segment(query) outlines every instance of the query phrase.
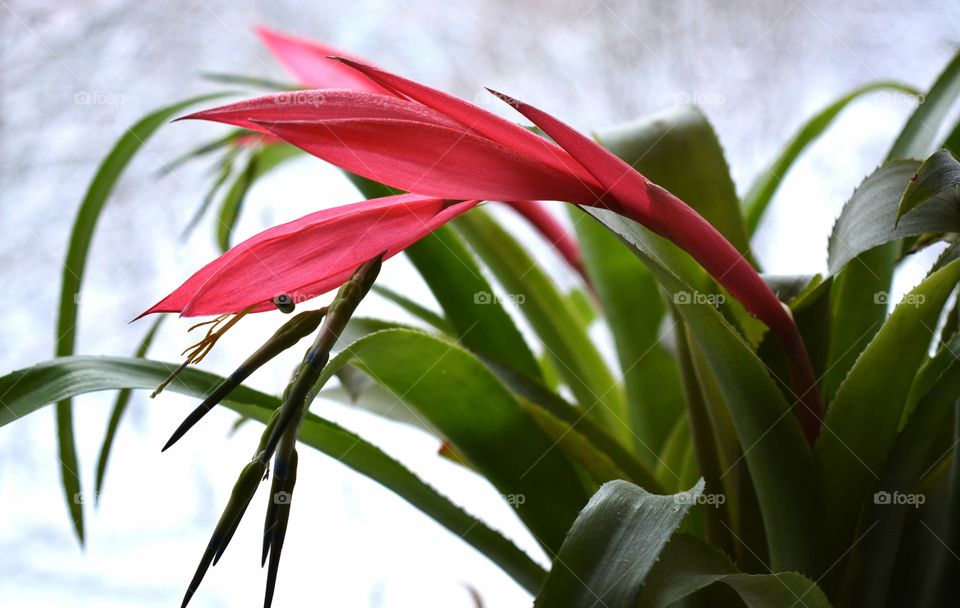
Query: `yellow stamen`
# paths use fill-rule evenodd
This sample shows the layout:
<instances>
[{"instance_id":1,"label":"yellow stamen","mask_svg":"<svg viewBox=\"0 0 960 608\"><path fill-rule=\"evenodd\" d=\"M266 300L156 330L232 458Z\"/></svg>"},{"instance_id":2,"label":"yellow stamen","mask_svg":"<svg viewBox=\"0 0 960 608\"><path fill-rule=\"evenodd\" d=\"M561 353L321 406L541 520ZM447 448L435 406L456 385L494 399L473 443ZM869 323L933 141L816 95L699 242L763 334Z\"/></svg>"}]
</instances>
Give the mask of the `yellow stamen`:
<instances>
[{"instance_id":1,"label":"yellow stamen","mask_svg":"<svg viewBox=\"0 0 960 608\"><path fill-rule=\"evenodd\" d=\"M181 355L186 355L185 361L169 375L155 390L149 397L154 398L167 386L189 365L201 362L225 333L245 316L253 307L251 306L233 315L225 314L210 320L199 323L190 327L188 332L202 326L209 325L206 335L197 343L184 349Z\"/></svg>"}]
</instances>

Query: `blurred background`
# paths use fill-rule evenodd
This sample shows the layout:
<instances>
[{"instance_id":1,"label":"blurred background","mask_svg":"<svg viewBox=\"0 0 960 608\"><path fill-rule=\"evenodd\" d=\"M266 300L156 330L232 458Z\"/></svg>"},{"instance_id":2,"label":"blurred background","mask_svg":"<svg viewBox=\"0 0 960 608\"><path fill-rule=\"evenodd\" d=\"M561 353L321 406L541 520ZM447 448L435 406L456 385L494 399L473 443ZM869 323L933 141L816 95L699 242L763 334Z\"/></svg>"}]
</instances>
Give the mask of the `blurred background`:
<instances>
[{"instance_id":1,"label":"blurred background","mask_svg":"<svg viewBox=\"0 0 960 608\"><path fill-rule=\"evenodd\" d=\"M874 79L898 79L925 89L954 52L960 36L960 3L826 0L762 1L491 0L310 2L234 0L88 1L0 0L0 228L0 273L5 309L0 321L0 373L51 357L63 259L74 212L99 161L128 126L154 108L216 87L200 78L203 72L226 72L289 80L251 33L255 23L318 39L501 112L482 92L486 85L528 100L588 131L692 101L702 106L718 132L741 193L806 118L855 86ZM255 445L260 430L251 424L232 435L233 414L217 411L167 454L158 449L194 401L168 393L152 401L138 393L122 424L98 509L87 496L87 546L81 550L73 536L61 495L52 407L0 430L0 607L177 606L239 471ZM351 607L474 606L473 591L490 607L527 607L530 597L475 551L388 491L322 455L302 449L300 477L274 605ZM156 170L179 153L221 132L211 124L179 123L162 129L127 171L98 226L82 294L78 353L131 355L147 324L127 322L217 254L211 225L203 225L186 242L178 238L210 182L207 162L158 180ZM879 163L916 101L882 92L857 101L798 164L783 185L755 243L760 258L772 273L810 273L825 270L827 234L844 201L861 179ZM374 441L466 509L504 531L545 565L549 563L493 488L471 473L436 456L437 442L425 434L334 403L318 402L313 409ZM237 239L321 207L359 200L351 185L319 160L303 157L265 178L249 195ZM196 607L257 606L265 577L257 564L264 499L258 496L230 549L192 601ZM80 397L75 412L84 487L93 488L93 471L113 395ZM227 335L203 366L225 374L277 326L276 315L258 315ZM429 304L430 295L401 256L385 266L381 282ZM170 319L150 354L171 361L193 340L185 334L188 321ZM258 372L249 383L267 392L280 392L297 357L296 353ZM544 265L568 284L575 282L544 244L529 238ZM370 297L361 313L407 320L398 309ZM897 279L900 290L916 282L925 260L917 259Z\"/></svg>"}]
</instances>

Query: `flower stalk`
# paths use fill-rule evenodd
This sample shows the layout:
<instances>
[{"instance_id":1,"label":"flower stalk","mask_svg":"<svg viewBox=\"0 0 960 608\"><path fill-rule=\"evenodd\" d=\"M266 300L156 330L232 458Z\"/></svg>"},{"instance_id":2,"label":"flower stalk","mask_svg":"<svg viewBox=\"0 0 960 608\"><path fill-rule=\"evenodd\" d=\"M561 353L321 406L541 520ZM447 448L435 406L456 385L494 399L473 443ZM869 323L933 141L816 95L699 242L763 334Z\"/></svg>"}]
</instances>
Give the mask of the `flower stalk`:
<instances>
[{"instance_id":1,"label":"flower stalk","mask_svg":"<svg viewBox=\"0 0 960 608\"><path fill-rule=\"evenodd\" d=\"M333 348L357 307L374 283L382 263L381 255L361 265L341 288L323 314L317 310L314 316L294 318L278 331L271 342L251 358L259 357L255 362L272 353L269 358L298 341L306 328L323 318L323 323L313 343L293 373L283 397L283 403L274 413L264 430L254 458L244 467L185 594L181 607L186 607L210 566L215 565L224 552L261 481L266 479L270 458L274 460L274 476L264 529L262 563L269 561L264 607L269 608L272 604L281 551L288 523L298 461L296 446L299 427L318 388L316 385ZM198 408L200 418L209 410ZM190 422L194 414L185 423Z\"/></svg>"}]
</instances>

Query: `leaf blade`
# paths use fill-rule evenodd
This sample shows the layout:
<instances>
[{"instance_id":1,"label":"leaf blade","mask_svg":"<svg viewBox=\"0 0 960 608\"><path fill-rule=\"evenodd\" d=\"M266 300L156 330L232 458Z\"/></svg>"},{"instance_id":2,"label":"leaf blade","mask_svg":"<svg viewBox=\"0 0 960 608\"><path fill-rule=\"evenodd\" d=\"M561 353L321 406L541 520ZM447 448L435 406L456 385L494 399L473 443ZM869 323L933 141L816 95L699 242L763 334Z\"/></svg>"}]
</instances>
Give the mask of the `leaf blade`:
<instances>
[{"instance_id":1,"label":"leaf blade","mask_svg":"<svg viewBox=\"0 0 960 608\"><path fill-rule=\"evenodd\" d=\"M743 198L742 205L745 211L748 230L751 234L755 232L766 210L787 173L802 153L823 134L846 107L853 102L870 93L881 91L897 91L905 94L919 95L917 89L901 83L889 81L880 81L866 84L851 91L807 120L786 146L777 158L756 178Z\"/></svg>"},{"instance_id":2,"label":"leaf blade","mask_svg":"<svg viewBox=\"0 0 960 608\"><path fill-rule=\"evenodd\" d=\"M101 163L85 194L76 215L63 268L56 332L55 356L65 356L73 354L76 344L76 328L82 280L86 264L86 258L98 219L115 185L132 158L149 137L172 117L192 105L228 95L226 93L215 93L196 97L167 106L153 112L140 120L124 133ZM58 445L64 493L78 539L82 545L84 536L82 501L75 499L81 492L78 461L70 400L65 400L57 404L56 411Z\"/></svg>"},{"instance_id":3,"label":"leaf blade","mask_svg":"<svg viewBox=\"0 0 960 608\"><path fill-rule=\"evenodd\" d=\"M400 463L357 435L312 413L308 413L301 429L300 442L317 449L386 487L465 540L485 555L532 593L538 588L545 575L542 569L510 541L454 504ZM178 365L143 359L74 356L52 360L0 377L0 392L7 407L0 409L0 427L49 404L82 394L124 388L151 390ZM241 385L221 403L244 416L266 423L280 403L280 399ZM167 390L200 398L225 379L220 376L188 367Z\"/></svg>"},{"instance_id":4,"label":"leaf blade","mask_svg":"<svg viewBox=\"0 0 960 608\"><path fill-rule=\"evenodd\" d=\"M662 549L702 490L702 481L688 491L677 495L664 496L650 494L638 487L623 481L612 481L603 485L577 517L534 604L536 608L592 608L598 605L614 608L633 608L642 585Z\"/></svg>"}]
</instances>

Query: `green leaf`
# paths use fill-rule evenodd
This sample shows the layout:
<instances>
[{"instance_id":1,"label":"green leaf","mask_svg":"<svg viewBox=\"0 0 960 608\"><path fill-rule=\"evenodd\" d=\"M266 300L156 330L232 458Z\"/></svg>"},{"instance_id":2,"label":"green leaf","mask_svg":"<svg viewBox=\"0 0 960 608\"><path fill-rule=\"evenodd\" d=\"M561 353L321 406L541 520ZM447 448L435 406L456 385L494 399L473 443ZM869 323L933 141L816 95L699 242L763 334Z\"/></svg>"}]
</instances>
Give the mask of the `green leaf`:
<instances>
[{"instance_id":1,"label":"green leaf","mask_svg":"<svg viewBox=\"0 0 960 608\"><path fill-rule=\"evenodd\" d=\"M896 439L905 405L917 370L924 361L942 308L960 278L960 261L956 261L932 275L905 296L861 355L840 387L824 421L824 429L815 448L815 457L823 479L824 491L831 513L832 537L841 549L852 541L859 508L878 476L880 469Z\"/></svg>"},{"instance_id":2,"label":"green leaf","mask_svg":"<svg viewBox=\"0 0 960 608\"><path fill-rule=\"evenodd\" d=\"M217 195L226 184L234 171L234 163L240 152L240 148L231 148L223 155L218 164L216 172L216 177L208 188L202 199L200 204L181 233L180 238L185 240L191 234L209 209Z\"/></svg>"},{"instance_id":3,"label":"green leaf","mask_svg":"<svg viewBox=\"0 0 960 608\"><path fill-rule=\"evenodd\" d=\"M937 515L930 525L932 534L936 536L938 544L924 556L926 576L924 580L924 591L917 605L923 607L932 607L941 606L956 599L957 581L957 552L960 548L960 478L960 449L956 449L960 442L960 396L954 400L952 412L952 434L951 453L946 457L943 484L946 488L945 495L941 502L942 508L937 510Z\"/></svg>"},{"instance_id":4,"label":"green leaf","mask_svg":"<svg viewBox=\"0 0 960 608\"><path fill-rule=\"evenodd\" d=\"M578 210L571 208L571 216L582 251L584 262L614 339L624 382L637 454L648 464L654 465L682 411L682 396L676 363L661 343L660 327L665 311L658 285L649 272L630 250L605 228Z\"/></svg>"},{"instance_id":5,"label":"green leaf","mask_svg":"<svg viewBox=\"0 0 960 608\"><path fill-rule=\"evenodd\" d=\"M915 375L900 423L900 429L905 427L917 404L943 377L948 376L948 372L955 371L954 367L960 360L960 336L955 334L948 342L941 344L935 356L925 362Z\"/></svg>"},{"instance_id":6,"label":"green leaf","mask_svg":"<svg viewBox=\"0 0 960 608\"><path fill-rule=\"evenodd\" d=\"M903 215L935 197L940 197L945 195L951 199L954 205L958 205L958 194L960 194L960 164L949 150L943 149L935 153L921 164L907 186L899 203L896 220L899 221Z\"/></svg>"},{"instance_id":7,"label":"green leaf","mask_svg":"<svg viewBox=\"0 0 960 608\"><path fill-rule=\"evenodd\" d=\"M888 601L892 581L903 576L895 567L898 555L904 552L902 542L907 514L916 508L909 504L877 500L875 496L891 495L895 492L906 495L918 493L921 479L944 454L936 439L949 425L956 395L960 394L960 362L952 349L960 348L960 339L942 350L924 368L914 384L914 391L920 393L917 404L896 440L872 489L864 501L857 537L863 539L850 551L838 604L882 605ZM920 375L929 376L931 370L936 370L930 381L920 381ZM918 392L917 381L925 386Z\"/></svg>"},{"instance_id":8,"label":"green leaf","mask_svg":"<svg viewBox=\"0 0 960 608\"><path fill-rule=\"evenodd\" d=\"M547 579L534 604L535 608L592 608L599 605L608 608L634 608L645 579L664 546L702 490L702 483L698 483L687 492L669 496L653 495L625 481L611 481L602 486L576 519L555 559Z\"/></svg>"},{"instance_id":9,"label":"green leaf","mask_svg":"<svg viewBox=\"0 0 960 608\"><path fill-rule=\"evenodd\" d=\"M827 372L822 383L823 402L828 404L857 357L879 328L886 312L882 307L870 306L876 293L889 292L895 263L901 253L901 242L892 242L867 251L857 257L858 263L848 265L836 278L831 293L833 315ZM956 98L960 80L960 51L939 76L922 102L910 117L888 154L887 159L922 158L931 153L940 127Z\"/></svg>"},{"instance_id":10,"label":"green leaf","mask_svg":"<svg viewBox=\"0 0 960 608\"><path fill-rule=\"evenodd\" d=\"M655 474L661 485L669 491L681 491L687 480L682 477L682 470L687 450L691 445L689 424L685 416L681 416L676 422L667 439L664 446L657 459L658 464Z\"/></svg>"},{"instance_id":11,"label":"green leaf","mask_svg":"<svg viewBox=\"0 0 960 608\"><path fill-rule=\"evenodd\" d=\"M162 108L146 116L126 131L100 165L86 192L75 219L64 264L56 334L56 356L72 355L76 345L76 328L82 279L84 274L88 250L99 217L116 183L132 158L149 137L170 119L192 105L227 95L227 92L200 96ZM82 503L74 498L81 492L78 461L74 436L71 404L68 398L57 405L56 413L59 455L64 493L78 539L83 542L84 535Z\"/></svg>"},{"instance_id":12,"label":"green leaf","mask_svg":"<svg viewBox=\"0 0 960 608\"><path fill-rule=\"evenodd\" d=\"M718 404L707 404L705 387L708 380L715 382L715 378L705 375L710 373L705 362L702 363L702 370L698 370L694 360L694 353L702 359L702 355L698 351L697 344L692 343L687 327L681 327L677 337L677 356L680 362L680 369L684 387L685 410L691 433L691 443L700 472L703 477L705 491L709 494L724 494L724 473L730 469L736 462L722 463L720 450L717 444L719 429L715 429L711 420L711 408L715 408ZM704 512L707 538L714 545L726 551L732 551L733 545L730 530L727 504L726 501Z\"/></svg>"},{"instance_id":13,"label":"green leaf","mask_svg":"<svg viewBox=\"0 0 960 608\"><path fill-rule=\"evenodd\" d=\"M418 412L403 401L399 401L393 393L378 384L374 383L369 387L365 388L361 394L356 396L351 395L342 385L325 388L318 393L318 397L332 400L364 410L390 420L408 425L433 435L439 440L443 439L442 435ZM347 365L343 370L352 369L358 374L367 375Z\"/></svg>"},{"instance_id":14,"label":"green leaf","mask_svg":"<svg viewBox=\"0 0 960 608\"><path fill-rule=\"evenodd\" d=\"M243 204L250 189L257 180L287 160L297 156L302 152L293 146L281 144L270 144L257 149L252 152L245 167L238 175L222 201L216 231L218 244L223 253L230 248L234 229L239 219Z\"/></svg>"},{"instance_id":15,"label":"green leaf","mask_svg":"<svg viewBox=\"0 0 960 608\"><path fill-rule=\"evenodd\" d=\"M388 488L480 551L532 593L538 589L545 575L542 569L510 541L461 509L424 482L408 469L357 435L309 412L300 430L299 442L317 449ZM65 357L10 373L0 379L0 389L5 407L0 408L0 427L49 404L90 392L121 389L140 389L151 390L175 368L177 364L138 359L107 357ZM281 402L277 398L240 385L221 403L244 416L266 423ZM167 389L200 398L225 379L189 366Z\"/></svg>"},{"instance_id":16,"label":"green leaf","mask_svg":"<svg viewBox=\"0 0 960 608\"><path fill-rule=\"evenodd\" d=\"M95 489L95 502L99 502L106 470L116 433L121 419L129 404L133 392L129 389L122 389L118 395L111 413L100 451L97 463ZM153 322L134 355L137 358L144 358L148 351L161 324L166 317L158 316Z\"/></svg>"},{"instance_id":17,"label":"green leaf","mask_svg":"<svg viewBox=\"0 0 960 608\"><path fill-rule=\"evenodd\" d=\"M589 328L592 323L598 319L598 311L595 305L592 293L585 289L577 287L567 293L567 297L573 308L577 311L581 318L581 324L585 327Z\"/></svg>"},{"instance_id":18,"label":"green leaf","mask_svg":"<svg viewBox=\"0 0 960 608\"><path fill-rule=\"evenodd\" d=\"M960 121L958 121L944 142L943 147L951 151L956 156L960 156Z\"/></svg>"},{"instance_id":19,"label":"green leaf","mask_svg":"<svg viewBox=\"0 0 960 608\"><path fill-rule=\"evenodd\" d=\"M612 458L597 448L581 431L577 423L563 420L538 404L521 398L517 398L521 405L554 443L556 447L564 452L570 460L578 465L587 475L593 484L597 487L605 482L617 479L628 479L634 481L629 474L618 466Z\"/></svg>"},{"instance_id":20,"label":"green leaf","mask_svg":"<svg viewBox=\"0 0 960 608\"><path fill-rule=\"evenodd\" d=\"M507 366L535 379L543 378L540 367L530 348L501 302L494 298L493 288L483 275L479 265L458 234L452 228L444 226L406 250L406 254L416 267L455 328L458 340L469 349L479 355Z\"/></svg>"},{"instance_id":21,"label":"green leaf","mask_svg":"<svg viewBox=\"0 0 960 608\"><path fill-rule=\"evenodd\" d=\"M493 289L482 273L475 259L456 232L444 225L404 251L423 278L443 310L459 341L466 347L481 356L517 370L535 379L543 378L539 364L519 331L500 301L493 298ZM365 197L372 198L390 195L396 192L386 186L352 174L346 174Z\"/></svg>"},{"instance_id":22,"label":"green leaf","mask_svg":"<svg viewBox=\"0 0 960 608\"><path fill-rule=\"evenodd\" d=\"M819 490L818 475L798 422L764 364L715 308L707 302L696 300L677 308L715 375L741 444L756 490L767 534L772 567L777 570L796 570L813 575L824 567L820 539L808 533L822 525L823 513ZM588 211L627 243L647 266L670 298L681 292L692 293L691 285L673 272L684 266L665 265L678 255L675 247L638 224L609 211L594 209Z\"/></svg>"},{"instance_id":23,"label":"green leaf","mask_svg":"<svg viewBox=\"0 0 960 608\"><path fill-rule=\"evenodd\" d=\"M372 290L380 296L389 301L395 304L410 314L431 326L435 329L448 334L452 333L452 329L450 325L442 316L394 290L380 285L373 285Z\"/></svg>"},{"instance_id":24,"label":"green leaf","mask_svg":"<svg viewBox=\"0 0 960 608\"><path fill-rule=\"evenodd\" d=\"M157 172L158 176L162 177L167 175L191 161L196 160L224 148L233 146L237 140L245 134L249 135L251 133L244 129L236 129L231 131L226 135L195 147L163 165Z\"/></svg>"},{"instance_id":25,"label":"green leaf","mask_svg":"<svg viewBox=\"0 0 960 608\"><path fill-rule=\"evenodd\" d=\"M735 188L721 145L714 130L698 106L687 105L674 108L640 120L612 127L598 132L597 139L607 148L648 178L665 188L695 209L727 238L742 253L750 259L749 240Z\"/></svg>"},{"instance_id":26,"label":"green leaf","mask_svg":"<svg viewBox=\"0 0 960 608\"><path fill-rule=\"evenodd\" d=\"M755 232L765 211L784 178L803 151L824 133L842 111L852 102L869 93L880 91L896 91L906 94L919 97L919 91L909 86L900 83L888 81L877 81L854 89L809 119L789 142L777 158L756 178L743 198L742 205L746 215L747 226L750 233Z\"/></svg>"},{"instance_id":27,"label":"green leaf","mask_svg":"<svg viewBox=\"0 0 960 608\"><path fill-rule=\"evenodd\" d=\"M662 487L652 471L611 434L576 406L568 402L548 387L512 370L488 364L497 375L517 396L523 406L529 410L542 428L548 425L551 430L560 429L564 432L580 435L590 445L582 447L573 444L574 458L595 451L599 454L587 456L599 460L609 460L623 475L600 480L604 482L616 478L622 478L637 484L650 492L662 493Z\"/></svg>"},{"instance_id":28,"label":"green leaf","mask_svg":"<svg viewBox=\"0 0 960 608\"><path fill-rule=\"evenodd\" d=\"M898 220L897 215L901 199L921 165L916 161L898 161L887 162L864 180L844 207L831 233L828 248L828 266L831 274L839 273L846 266L859 266L850 262L865 252L881 245L907 237L933 232L948 232L960 230L960 206L948 197L936 197L916 202L913 209Z\"/></svg>"},{"instance_id":29,"label":"green leaf","mask_svg":"<svg viewBox=\"0 0 960 608\"><path fill-rule=\"evenodd\" d=\"M565 532L588 497L572 464L534 420L513 395L479 359L455 343L417 330L391 329L369 335L352 344L325 367L319 385L346 363L359 368L416 410L433 426L506 497L524 497L514 502L519 516L543 545L553 550L559 548Z\"/></svg>"},{"instance_id":30,"label":"green leaf","mask_svg":"<svg viewBox=\"0 0 960 608\"><path fill-rule=\"evenodd\" d=\"M580 321L580 317L569 301L518 241L483 210L474 210L454 221L455 226L491 270L537 334L556 365L557 370L585 411L600 421L626 445L631 445L633 436L630 430L622 390Z\"/></svg>"},{"instance_id":31,"label":"green leaf","mask_svg":"<svg viewBox=\"0 0 960 608\"><path fill-rule=\"evenodd\" d=\"M899 158L920 158L932 153L941 126L960 95L960 52L959 50L937 79L924 99L909 119L888 154L888 159Z\"/></svg>"},{"instance_id":32,"label":"green leaf","mask_svg":"<svg viewBox=\"0 0 960 608\"><path fill-rule=\"evenodd\" d=\"M608 316L617 345L636 432L644 444L660 451L673 427L682 403L681 382L675 359L658 344L664 310L657 284L635 256L598 226L575 222L583 245L584 257ZM697 107L685 106L599 132L600 142L647 177L677 195L714 225L746 256L750 256L749 243L738 200L720 142L708 121ZM681 266L688 270L687 279L694 288L689 291L715 290L705 272L685 255L672 255L669 266L675 269ZM738 320L747 321L744 312Z\"/></svg>"},{"instance_id":33,"label":"green leaf","mask_svg":"<svg viewBox=\"0 0 960 608\"><path fill-rule=\"evenodd\" d=\"M715 583L722 583L733 589L748 608L780 608L786 606L797 608L829 608L830 604L825 596L815 583L799 574L791 572L763 575L741 574L726 555L695 537L678 532L663 549L659 560L650 572L636 608L666 608Z\"/></svg>"},{"instance_id":34,"label":"green leaf","mask_svg":"<svg viewBox=\"0 0 960 608\"><path fill-rule=\"evenodd\" d=\"M717 458L720 469L718 490L713 491L703 467L699 467L705 479L708 493L723 493L726 499L722 505L718 505L715 513L705 517L707 524L715 514L729 530L713 537L720 539L715 545L733 556L743 569L754 572L767 558L767 543L761 514L751 476L746 459L717 379L699 344L688 338L693 366L706 409L709 427L713 435L712 442L716 443ZM704 448L694 445L697 453ZM731 543L732 547L721 543Z\"/></svg>"}]
</instances>

